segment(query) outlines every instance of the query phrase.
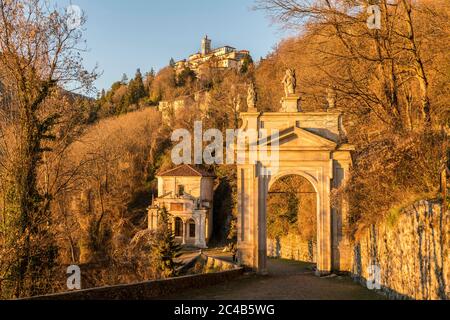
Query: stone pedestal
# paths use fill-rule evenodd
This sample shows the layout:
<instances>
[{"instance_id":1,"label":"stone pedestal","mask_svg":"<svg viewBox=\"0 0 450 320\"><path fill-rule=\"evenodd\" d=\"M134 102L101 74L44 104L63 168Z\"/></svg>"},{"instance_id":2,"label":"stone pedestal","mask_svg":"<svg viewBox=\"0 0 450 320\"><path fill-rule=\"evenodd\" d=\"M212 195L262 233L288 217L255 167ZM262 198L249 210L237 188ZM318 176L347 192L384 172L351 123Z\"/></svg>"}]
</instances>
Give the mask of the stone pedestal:
<instances>
[{"instance_id":1,"label":"stone pedestal","mask_svg":"<svg viewBox=\"0 0 450 320\"><path fill-rule=\"evenodd\" d=\"M283 112L293 113L298 112L302 112L300 104L300 95L294 94L292 95L287 96L289 97L283 97L281 101L282 106L280 111Z\"/></svg>"},{"instance_id":2,"label":"stone pedestal","mask_svg":"<svg viewBox=\"0 0 450 320\"><path fill-rule=\"evenodd\" d=\"M196 216L196 231L195 246L202 249L206 249L207 248L205 236L207 232L206 231L206 218L207 210L197 210L194 212L194 216Z\"/></svg>"}]
</instances>

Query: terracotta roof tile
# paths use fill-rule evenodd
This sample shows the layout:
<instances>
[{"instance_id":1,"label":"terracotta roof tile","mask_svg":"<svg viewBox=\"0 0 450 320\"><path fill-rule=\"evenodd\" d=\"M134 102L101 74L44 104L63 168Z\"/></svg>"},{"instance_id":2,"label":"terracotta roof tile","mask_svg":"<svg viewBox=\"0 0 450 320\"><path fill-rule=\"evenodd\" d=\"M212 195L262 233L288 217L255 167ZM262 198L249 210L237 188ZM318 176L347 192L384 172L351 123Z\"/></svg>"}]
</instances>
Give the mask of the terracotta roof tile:
<instances>
[{"instance_id":1,"label":"terracotta roof tile","mask_svg":"<svg viewBox=\"0 0 450 320\"><path fill-rule=\"evenodd\" d=\"M215 177L214 173L209 172L206 170L196 166L188 165L182 165L170 170L162 172L157 174L157 176L162 177Z\"/></svg>"}]
</instances>

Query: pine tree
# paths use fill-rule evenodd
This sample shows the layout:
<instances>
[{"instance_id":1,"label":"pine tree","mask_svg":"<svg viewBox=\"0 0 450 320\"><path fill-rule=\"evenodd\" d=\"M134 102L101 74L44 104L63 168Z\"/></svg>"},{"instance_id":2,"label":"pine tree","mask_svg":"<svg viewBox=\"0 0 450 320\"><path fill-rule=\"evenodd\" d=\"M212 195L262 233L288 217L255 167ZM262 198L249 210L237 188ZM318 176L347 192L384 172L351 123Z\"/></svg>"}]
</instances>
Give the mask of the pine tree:
<instances>
[{"instance_id":1,"label":"pine tree","mask_svg":"<svg viewBox=\"0 0 450 320\"><path fill-rule=\"evenodd\" d=\"M137 71L134 80L134 97L133 97L135 102L133 103L137 103L138 101L146 96L146 92L144 84L142 75L140 69L137 69Z\"/></svg>"},{"instance_id":2,"label":"pine tree","mask_svg":"<svg viewBox=\"0 0 450 320\"><path fill-rule=\"evenodd\" d=\"M173 233L169 226L169 214L166 208L163 208L158 211L159 223L154 242L152 243L151 255L152 263L156 277L165 279L173 277L177 275L177 268L180 264L174 261L178 257L180 256L181 246L176 243L174 234Z\"/></svg>"},{"instance_id":3,"label":"pine tree","mask_svg":"<svg viewBox=\"0 0 450 320\"><path fill-rule=\"evenodd\" d=\"M146 96L146 92L144 84L142 75L139 68L137 71L134 79L131 80L128 86L127 93L125 99L125 103L126 107L133 105L138 104L139 101Z\"/></svg>"},{"instance_id":4,"label":"pine tree","mask_svg":"<svg viewBox=\"0 0 450 320\"><path fill-rule=\"evenodd\" d=\"M175 64L176 64L174 59L172 58L171 57L169 64L169 66L173 68L174 66L175 68Z\"/></svg>"}]
</instances>

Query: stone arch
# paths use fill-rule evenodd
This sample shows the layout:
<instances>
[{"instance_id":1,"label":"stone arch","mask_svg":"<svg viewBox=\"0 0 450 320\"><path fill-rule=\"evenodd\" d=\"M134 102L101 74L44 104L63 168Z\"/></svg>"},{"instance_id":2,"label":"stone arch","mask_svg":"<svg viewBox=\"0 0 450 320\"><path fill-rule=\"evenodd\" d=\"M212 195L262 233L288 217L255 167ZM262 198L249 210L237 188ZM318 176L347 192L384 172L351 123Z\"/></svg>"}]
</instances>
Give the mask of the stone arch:
<instances>
[{"instance_id":1,"label":"stone arch","mask_svg":"<svg viewBox=\"0 0 450 320\"><path fill-rule=\"evenodd\" d=\"M238 208L238 257L241 264L249 267L261 273L266 273L267 259L267 199L270 188L277 180L288 175L298 175L309 181L316 191L317 199L317 268L319 274L329 274L332 270L345 271L350 271L351 255L348 242L344 237L342 232L346 214L346 207L335 209L331 208L331 190L338 187L342 184L351 164L351 153L353 146L341 143L339 122L340 114L336 113L272 112L268 113L250 112L241 114L243 121L243 130L278 130L279 135L271 136L269 142L262 140L259 146L262 150L268 150L273 146L273 142L277 142L279 156L275 166L270 160L266 159L251 163L237 164ZM245 152L245 159L250 159L250 148L247 144L238 151Z\"/></svg>"},{"instance_id":2,"label":"stone arch","mask_svg":"<svg viewBox=\"0 0 450 320\"><path fill-rule=\"evenodd\" d=\"M272 187L276 182L284 177L293 175L294 176L300 176L304 178L310 182L310 183L314 188L317 194L319 193L318 190L318 182L316 178L307 172L303 170L296 169L292 169L290 170L285 170L281 171L275 175L271 176L270 177L269 179L267 191L271 189Z\"/></svg>"}]
</instances>

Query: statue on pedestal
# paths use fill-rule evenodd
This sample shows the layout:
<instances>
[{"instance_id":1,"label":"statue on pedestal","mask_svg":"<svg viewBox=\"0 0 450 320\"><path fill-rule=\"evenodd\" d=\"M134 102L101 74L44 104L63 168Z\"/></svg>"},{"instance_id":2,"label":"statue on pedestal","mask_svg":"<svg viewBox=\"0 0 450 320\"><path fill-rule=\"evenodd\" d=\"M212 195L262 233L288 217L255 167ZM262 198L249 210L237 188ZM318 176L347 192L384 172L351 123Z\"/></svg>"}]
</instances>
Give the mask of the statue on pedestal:
<instances>
[{"instance_id":1,"label":"statue on pedestal","mask_svg":"<svg viewBox=\"0 0 450 320\"><path fill-rule=\"evenodd\" d=\"M296 80L296 74L294 69L287 69L284 77L282 82L284 86L285 96L281 101L282 106L280 112L292 113L301 112L300 103L300 95L296 94L297 81Z\"/></svg>"},{"instance_id":2,"label":"statue on pedestal","mask_svg":"<svg viewBox=\"0 0 450 320\"><path fill-rule=\"evenodd\" d=\"M333 87L329 87L327 90L327 100L328 104L327 111L329 110L333 110L335 108L336 104L336 97L337 97L335 89Z\"/></svg>"},{"instance_id":3,"label":"statue on pedestal","mask_svg":"<svg viewBox=\"0 0 450 320\"><path fill-rule=\"evenodd\" d=\"M252 82L250 82L248 86L247 97L248 112L256 112L257 110L256 106L257 102L257 95L254 83Z\"/></svg>"},{"instance_id":4,"label":"statue on pedestal","mask_svg":"<svg viewBox=\"0 0 450 320\"><path fill-rule=\"evenodd\" d=\"M296 77L295 70L293 69L287 69L284 77L282 83L283 83L285 92L285 96L288 97L295 94L296 86Z\"/></svg>"}]
</instances>

